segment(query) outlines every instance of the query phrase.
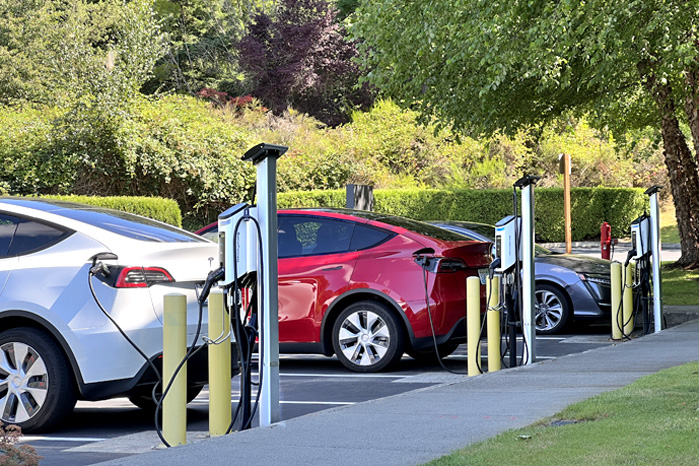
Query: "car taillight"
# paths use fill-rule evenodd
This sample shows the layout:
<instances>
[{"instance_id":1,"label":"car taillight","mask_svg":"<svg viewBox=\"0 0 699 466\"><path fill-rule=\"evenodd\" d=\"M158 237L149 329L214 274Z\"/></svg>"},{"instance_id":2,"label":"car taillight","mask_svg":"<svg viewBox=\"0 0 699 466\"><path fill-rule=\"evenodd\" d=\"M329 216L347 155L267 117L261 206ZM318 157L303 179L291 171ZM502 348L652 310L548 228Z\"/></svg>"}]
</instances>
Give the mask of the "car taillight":
<instances>
[{"instance_id":1,"label":"car taillight","mask_svg":"<svg viewBox=\"0 0 699 466\"><path fill-rule=\"evenodd\" d=\"M158 283L175 281L169 273L165 269L158 267L127 267L122 269L117 279L115 287L120 288L135 288L146 287Z\"/></svg>"}]
</instances>

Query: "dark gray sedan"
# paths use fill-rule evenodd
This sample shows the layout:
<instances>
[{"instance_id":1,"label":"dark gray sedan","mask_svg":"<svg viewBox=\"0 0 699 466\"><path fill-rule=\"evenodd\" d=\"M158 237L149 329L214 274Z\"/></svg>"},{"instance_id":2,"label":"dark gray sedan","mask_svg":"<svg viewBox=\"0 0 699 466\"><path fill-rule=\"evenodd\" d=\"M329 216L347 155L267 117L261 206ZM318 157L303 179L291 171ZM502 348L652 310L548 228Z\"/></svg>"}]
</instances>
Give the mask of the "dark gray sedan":
<instances>
[{"instance_id":1,"label":"dark gray sedan","mask_svg":"<svg viewBox=\"0 0 699 466\"><path fill-rule=\"evenodd\" d=\"M611 261L578 255L554 253L542 247L536 246L535 253L535 299L536 313L535 320L537 332L541 334L559 333L574 319L578 321L594 321L609 320L611 311L610 270ZM428 222L461 234L471 239L493 243L495 227L487 224L458 221L434 221Z\"/></svg>"}]
</instances>

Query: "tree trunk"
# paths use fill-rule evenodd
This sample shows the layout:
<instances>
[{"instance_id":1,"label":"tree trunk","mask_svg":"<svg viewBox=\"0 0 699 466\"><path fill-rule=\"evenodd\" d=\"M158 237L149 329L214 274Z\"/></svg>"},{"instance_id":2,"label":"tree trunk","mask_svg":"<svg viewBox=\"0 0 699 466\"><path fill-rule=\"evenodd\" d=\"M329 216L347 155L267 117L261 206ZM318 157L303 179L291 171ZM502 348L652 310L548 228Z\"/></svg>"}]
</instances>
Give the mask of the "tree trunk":
<instances>
[{"instance_id":1,"label":"tree trunk","mask_svg":"<svg viewBox=\"0 0 699 466\"><path fill-rule=\"evenodd\" d=\"M699 268L699 219L695 217L699 212L699 169L684 135L681 131L670 86L666 84L659 84L651 73L646 82L646 86L651 93L657 105L661 115L665 162L668 170L680 237L682 254L676 265L688 268ZM698 102L693 99L691 103L687 101L686 110L696 113L695 104ZM699 126L692 129L695 145L699 143ZM699 124L699 120L695 119L695 123ZM694 135L695 128L698 133Z\"/></svg>"}]
</instances>

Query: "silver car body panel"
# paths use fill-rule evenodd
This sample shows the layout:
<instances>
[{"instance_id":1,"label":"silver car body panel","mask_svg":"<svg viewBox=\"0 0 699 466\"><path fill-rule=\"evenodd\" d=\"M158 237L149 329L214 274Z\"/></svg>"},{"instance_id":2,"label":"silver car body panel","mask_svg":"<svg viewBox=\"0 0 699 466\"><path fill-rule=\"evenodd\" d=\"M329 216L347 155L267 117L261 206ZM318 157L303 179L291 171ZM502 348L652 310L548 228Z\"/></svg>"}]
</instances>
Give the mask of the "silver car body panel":
<instances>
[{"instance_id":1,"label":"silver car body panel","mask_svg":"<svg viewBox=\"0 0 699 466\"><path fill-rule=\"evenodd\" d=\"M58 332L71 352L81 382L87 384L134 378L146 363L102 312L90 293L88 279L92 256L98 253L113 252L119 259L104 262L111 266L155 266L165 268L176 281L165 285L153 285L147 288L114 288L93 277L92 282L97 298L118 324L149 358L161 353L163 336L162 319L164 294L181 293L187 296L188 330L188 344L192 345L199 318L199 307L195 290L195 282L202 282L212 268L216 268L217 245L209 242L162 242L144 241L126 237L92 225L55 214L0 202L0 211L43 221L70 229L76 232L50 247L30 254L0 260L0 283L4 282L0 298L0 318L9 313L38 317L37 321L45 322ZM206 335L207 308L203 306L203 334Z\"/></svg>"}]
</instances>

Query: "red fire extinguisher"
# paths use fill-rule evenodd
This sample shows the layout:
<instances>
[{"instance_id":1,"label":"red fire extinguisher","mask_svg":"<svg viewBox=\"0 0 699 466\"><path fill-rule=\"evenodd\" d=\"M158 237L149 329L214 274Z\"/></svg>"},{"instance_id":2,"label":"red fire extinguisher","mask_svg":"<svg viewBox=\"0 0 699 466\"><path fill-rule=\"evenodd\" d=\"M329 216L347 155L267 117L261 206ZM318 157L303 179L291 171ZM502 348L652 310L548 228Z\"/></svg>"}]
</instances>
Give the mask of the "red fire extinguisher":
<instances>
[{"instance_id":1,"label":"red fire extinguisher","mask_svg":"<svg viewBox=\"0 0 699 466\"><path fill-rule=\"evenodd\" d=\"M611 226L605 221L601 226L600 230L601 258L609 260L610 258L610 252L612 240L611 235Z\"/></svg>"}]
</instances>

